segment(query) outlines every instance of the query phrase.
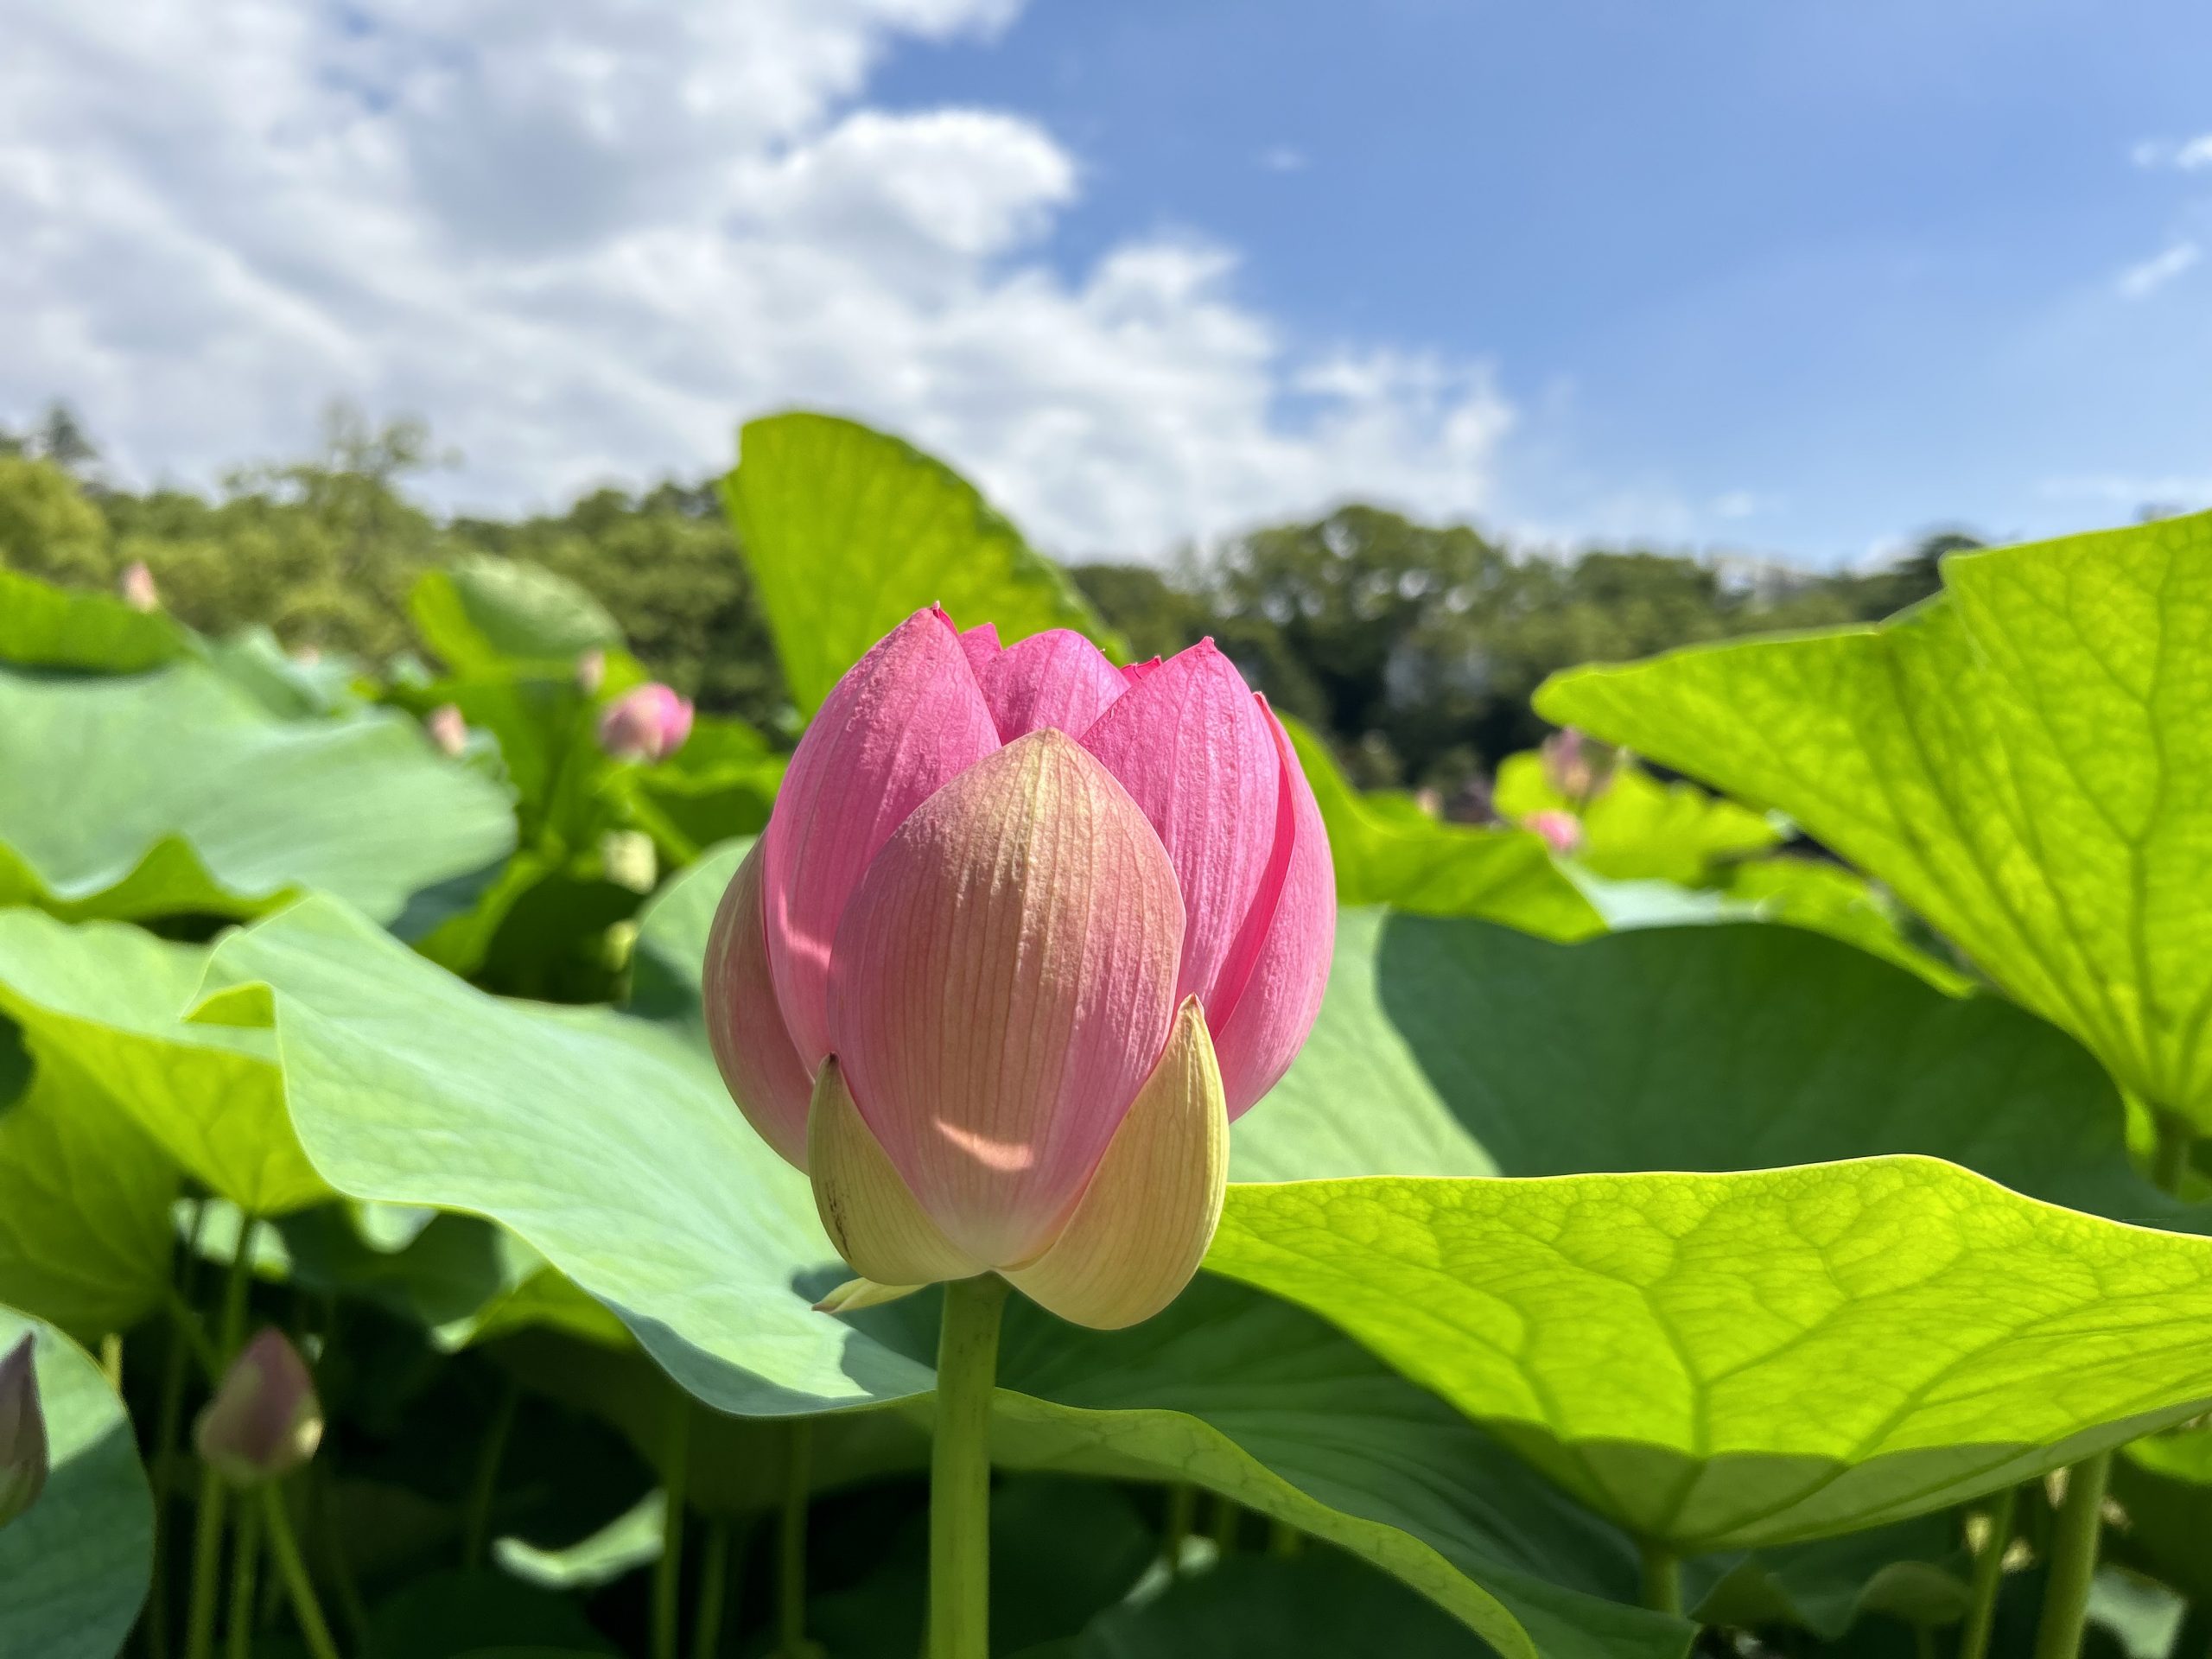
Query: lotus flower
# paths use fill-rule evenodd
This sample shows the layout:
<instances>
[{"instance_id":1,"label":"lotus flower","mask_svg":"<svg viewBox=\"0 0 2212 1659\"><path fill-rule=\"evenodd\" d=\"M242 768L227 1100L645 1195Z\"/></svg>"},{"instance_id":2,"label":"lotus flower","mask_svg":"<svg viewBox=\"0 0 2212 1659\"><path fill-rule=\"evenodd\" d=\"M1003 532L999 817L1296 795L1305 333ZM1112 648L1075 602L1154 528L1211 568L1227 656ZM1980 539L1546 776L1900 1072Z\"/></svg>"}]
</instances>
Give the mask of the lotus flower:
<instances>
[{"instance_id":1,"label":"lotus flower","mask_svg":"<svg viewBox=\"0 0 2212 1659\"><path fill-rule=\"evenodd\" d=\"M281 1332L269 1327L252 1338L234 1359L195 1425L195 1445L201 1458L232 1486L249 1487L281 1478L310 1460L320 1443L324 1421L311 1376L298 1351Z\"/></svg>"},{"instance_id":2,"label":"lotus flower","mask_svg":"<svg viewBox=\"0 0 2212 1659\"><path fill-rule=\"evenodd\" d=\"M1584 833L1580 819L1573 812L1554 809L1545 809L1528 813L1521 821L1521 827L1538 834L1557 855L1571 855L1581 847Z\"/></svg>"},{"instance_id":3,"label":"lotus flower","mask_svg":"<svg viewBox=\"0 0 2212 1659\"><path fill-rule=\"evenodd\" d=\"M935 608L893 630L837 684L798 748L766 830L740 868L717 914L706 964L709 1031L731 1093L760 1135L811 1177L824 1226L854 1269L880 1286L914 1285L995 1271L1064 1317L1103 1329L1135 1322L1166 1305L1193 1274L1220 1213L1229 1122L1257 1102L1287 1070L1313 1020L1325 985L1335 921L1332 868L1319 812L1281 725L1210 640L1162 662L1118 670L1079 634L1051 631L1001 650L989 625L962 634Z\"/></svg>"},{"instance_id":4,"label":"lotus flower","mask_svg":"<svg viewBox=\"0 0 2212 1659\"><path fill-rule=\"evenodd\" d=\"M660 761L680 749L690 732L694 715L693 704L664 684L650 682L630 691L608 706L600 721L597 734L601 748L617 760Z\"/></svg>"},{"instance_id":5,"label":"lotus flower","mask_svg":"<svg viewBox=\"0 0 2212 1659\"><path fill-rule=\"evenodd\" d=\"M606 653L602 648L594 647L582 652L577 657L575 666L575 681L579 690L587 697L595 696L605 679L606 669Z\"/></svg>"},{"instance_id":6,"label":"lotus flower","mask_svg":"<svg viewBox=\"0 0 2212 1659\"><path fill-rule=\"evenodd\" d=\"M160 597L156 580L147 564L141 559L128 565L119 578L118 587L120 596L130 608L143 613L151 613L160 609Z\"/></svg>"},{"instance_id":7,"label":"lotus flower","mask_svg":"<svg viewBox=\"0 0 2212 1659\"><path fill-rule=\"evenodd\" d=\"M468 730L462 711L454 704L448 702L434 708L425 718L425 728L435 746L447 755L457 757L464 752L467 742Z\"/></svg>"},{"instance_id":8,"label":"lotus flower","mask_svg":"<svg viewBox=\"0 0 2212 1659\"><path fill-rule=\"evenodd\" d=\"M29 1510L42 1491L49 1472L49 1446L38 1394L35 1367L35 1337L27 1333L0 1362L0 1529Z\"/></svg>"}]
</instances>

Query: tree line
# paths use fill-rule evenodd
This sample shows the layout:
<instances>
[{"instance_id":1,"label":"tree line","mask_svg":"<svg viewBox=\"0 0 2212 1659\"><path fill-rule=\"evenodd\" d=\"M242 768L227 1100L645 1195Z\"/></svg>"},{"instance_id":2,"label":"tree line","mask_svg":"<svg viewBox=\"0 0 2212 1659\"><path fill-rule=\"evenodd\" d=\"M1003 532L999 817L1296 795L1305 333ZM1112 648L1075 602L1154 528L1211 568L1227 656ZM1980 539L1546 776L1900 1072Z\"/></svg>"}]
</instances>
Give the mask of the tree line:
<instances>
[{"instance_id":1,"label":"tree line","mask_svg":"<svg viewBox=\"0 0 2212 1659\"><path fill-rule=\"evenodd\" d=\"M1427 525L1378 506L1349 504L1313 520L1257 529L1162 568L1130 562L1072 566L1076 583L1141 655L1166 654L1211 634L1279 707L1327 733L1363 786L1422 786L1474 813L1485 777L1499 759L1541 738L1529 696L1553 670L1750 632L1876 620L1936 591L1940 556L1978 543L1955 531L1929 537L1897 563L1876 572L1821 574L1713 562L1644 547L1531 553L1463 524ZM467 554L487 553L538 563L588 588L620 622L639 657L702 708L785 732L792 721L761 612L711 480L590 492L562 512L501 519L434 516L408 495L408 483L439 460L426 427L412 420L374 423L344 406L331 410L313 456L236 468L209 494L169 487L127 491L105 478L96 442L57 404L28 431L0 430L0 564L67 584L113 588L134 563L146 566L166 607L211 634L264 624L288 645L381 663L411 649L405 596L421 574Z\"/></svg>"}]
</instances>

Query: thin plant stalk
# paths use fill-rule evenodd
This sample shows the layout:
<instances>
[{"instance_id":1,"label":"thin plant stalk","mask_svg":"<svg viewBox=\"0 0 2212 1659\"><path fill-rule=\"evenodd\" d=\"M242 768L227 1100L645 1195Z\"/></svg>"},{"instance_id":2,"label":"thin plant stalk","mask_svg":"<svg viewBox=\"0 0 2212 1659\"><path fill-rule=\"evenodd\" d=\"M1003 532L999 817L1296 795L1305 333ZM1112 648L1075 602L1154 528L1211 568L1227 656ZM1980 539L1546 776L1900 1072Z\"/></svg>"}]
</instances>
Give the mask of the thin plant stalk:
<instances>
[{"instance_id":1,"label":"thin plant stalk","mask_svg":"<svg viewBox=\"0 0 2212 1659\"><path fill-rule=\"evenodd\" d=\"M280 1487L273 1483L263 1488L259 1497L265 1520L268 1545L281 1573L300 1631L314 1659L338 1659L338 1650L323 1614L294 1533Z\"/></svg>"},{"instance_id":2,"label":"thin plant stalk","mask_svg":"<svg viewBox=\"0 0 2212 1659\"><path fill-rule=\"evenodd\" d=\"M1279 1558L1294 1558L1302 1554L1305 1545L1305 1535L1298 1529L1286 1521L1276 1519L1270 1523L1268 1549L1269 1554Z\"/></svg>"},{"instance_id":3,"label":"thin plant stalk","mask_svg":"<svg viewBox=\"0 0 2212 1659\"><path fill-rule=\"evenodd\" d=\"M1680 1559L1669 1549L1649 1541L1640 1542L1642 1605L1653 1611L1675 1614L1682 1612Z\"/></svg>"},{"instance_id":4,"label":"thin plant stalk","mask_svg":"<svg viewBox=\"0 0 2212 1659\"><path fill-rule=\"evenodd\" d=\"M212 1659L221 1552L227 1496L220 1478L211 1466L202 1470L199 1495L185 1659ZM219 1355L226 1365L238 1349L252 1268L252 1247L258 1222L248 1217L239 1229L224 1291Z\"/></svg>"},{"instance_id":5,"label":"thin plant stalk","mask_svg":"<svg viewBox=\"0 0 2212 1659\"><path fill-rule=\"evenodd\" d=\"M232 1588L225 1652L227 1659L249 1659L257 1621L256 1577L261 1550L261 1513L257 1507L248 1503L240 1507L232 1544Z\"/></svg>"},{"instance_id":6,"label":"thin plant stalk","mask_svg":"<svg viewBox=\"0 0 2212 1659\"><path fill-rule=\"evenodd\" d=\"M488 1546L491 1518L500 1468L518 1410L521 1385L512 1378L507 1381L486 1433L469 1497L463 1537L462 1567L471 1569L482 1566Z\"/></svg>"},{"instance_id":7,"label":"thin plant stalk","mask_svg":"<svg viewBox=\"0 0 2212 1659\"><path fill-rule=\"evenodd\" d=\"M703 1550L693 1619L693 1659L714 1659L719 1650L731 1553L731 1528L727 1519L719 1516L710 1519L704 1532Z\"/></svg>"},{"instance_id":8,"label":"thin plant stalk","mask_svg":"<svg viewBox=\"0 0 2212 1659\"><path fill-rule=\"evenodd\" d=\"M944 1304L938 1368L937 1412L931 1463L928 1659L988 1659L989 1433L1000 1326L1007 1287L994 1274L948 1283Z\"/></svg>"},{"instance_id":9,"label":"thin plant stalk","mask_svg":"<svg viewBox=\"0 0 2212 1659\"><path fill-rule=\"evenodd\" d=\"M155 1521L149 1590L144 1627L149 1659L168 1659L170 1649L168 1559L171 1530L169 1509L178 1459L185 1384L197 1334L196 1327L173 1318L159 1395L155 1437L149 1464ZM188 1313L188 1299L194 1283L207 1207L205 1198L193 1200L192 1219L175 1271L173 1307Z\"/></svg>"},{"instance_id":10,"label":"thin plant stalk","mask_svg":"<svg viewBox=\"0 0 2212 1659\"><path fill-rule=\"evenodd\" d=\"M335 1474L327 1460L318 1460L308 1466L308 1502L327 1541L326 1557L340 1611L355 1646L360 1646L366 1635L367 1615L340 1527L338 1497Z\"/></svg>"},{"instance_id":11,"label":"thin plant stalk","mask_svg":"<svg viewBox=\"0 0 2212 1659\"><path fill-rule=\"evenodd\" d=\"M2078 1659L2090 1590L2096 1567L2103 1507L2112 1454L2108 1450L2088 1459L2068 1470L2066 1493L2060 1506L2051 1541L2045 1594L2037 1630L2033 1659Z\"/></svg>"},{"instance_id":12,"label":"thin plant stalk","mask_svg":"<svg viewBox=\"0 0 2212 1659\"><path fill-rule=\"evenodd\" d=\"M1168 1492L1163 1543L1165 1565L1171 1578L1179 1576L1185 1544L1194 1531L1198 1498L1196 1487L1188 1482L1175 1484Z\"/></svg>"},{"instance_id":13,"label":"thin plant stalk","mask_svg":"<svg viewBox=\"0 0 2212 1659\"><path fill-rule=\"evenodd\" d=\"M1214 1500L1211 1536L1219 1554L1224 1556L1236 1550L1243 1519L1241 1507L1233 1499L1224 1494L1217 1494Z\"/></svg>"},{"instance_id":14,"label":"thin plant stalk","mask_svg":"<svg viewBox=\"0 0 2212 1659\"><path fill-rule=\"evenodd\" d=\"M2190 1166L2195 1133L2190 1124L2177 1114L2161 1110L2153 1113L2157 1135L2152 1173L2158 1185L2170 1192L2179 1193Z\"/></svg>"},{"instance_id":15,"label":"thin plant stalk","mask_svg":"<svg viewBox=\"0 0 2212 1659\"><path fill-rule=\"evenodd\" d=\"M101 1339L101 1370L109 1387L120 1396L123 1387L124 1339L120 1332L110 1332Z\"/></svg>"},{"instance_id":16,"label":"thin plant stalk","mask_svg":"<svg viewBox=\"0 0 2212 1659\"><path fill-rule=\"evenodd\" d=\"M2007 1489L1998 1497L1990 1513L1988 1534L1974 1562L1971 1597L1959 1648L1960 1659L1986 1659L1994 1622L1995 1610L2004 1570L2003 1560L2012 1541L2018 1497L2018 1489Z\"/></svg>"},{"instance_id":17,"label":"thin plant stalk","mask_svg":"<svg viewBox=\"0 0 2212 1659\"><path fill-rule=\"evenodd\" d=\"M811 1494L812 1425L809 1419L793 1419L788 1429L785 1489L779 1519L778 1550L779 1583L779 1654L785 1659L804 1659L810 1651L805 1633L807 1589L806 1546Z\"/></svg>"},{"instance_id":18,"label":"thin plant stalk","mask_svg":"<svg viewBox=\"0 0 2212 1659\"><path fill-rule=\"evenodd\" d=\"M677 1659L679 1635L679 1601L690 1454L690 1406L688 1397L680 1397L670 1423L662 1471L664 1504L663 1550L655 1568L652 1599L652 1653L655 1659Z\"/></svg>"}]
</instances>

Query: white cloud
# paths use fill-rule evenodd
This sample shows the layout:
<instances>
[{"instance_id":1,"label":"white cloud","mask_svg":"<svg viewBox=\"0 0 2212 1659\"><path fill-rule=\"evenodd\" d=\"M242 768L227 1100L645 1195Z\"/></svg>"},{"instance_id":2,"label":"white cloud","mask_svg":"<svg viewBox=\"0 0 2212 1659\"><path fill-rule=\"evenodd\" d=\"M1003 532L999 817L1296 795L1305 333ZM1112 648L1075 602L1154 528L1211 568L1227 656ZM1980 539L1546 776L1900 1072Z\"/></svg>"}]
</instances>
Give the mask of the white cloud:
<instances>
[{"instance_id":1,"label":"white cloud","mask_svg":"<svg viewBox=\"0 0 2212 1659\"><path fill-rule=\"evenodd\" d=\"M2115 280L2115 289L2121 297L2130 300L2144 299L2197 264L2202 252L2196 242L2185 241L2174 244L2153 257L2126 268Z\"/></svg>"},{"instance_id":2,"label":"white cloud","mask_svg":"<svg viewBox=\"0 0 2212 1659\"><path fill-rule=\"evenodd\" d=\"M892 425L969 470L1046 543L1069 551L1159 552L1176 540L1358 493L1436 513L1474 512L1493 499L1492 459L1512 415L1482 365L1363 346L1305 352L1236 296L1234 258L1199 240L1132 241L1071 276L1045 258L1045 240L1082 185L1079 163L1035 122L995 110L878 111L862 102L871 67L903 37L985 37L1010 21L1020 0L711 0L642 7L616 0L362 0L347 9L280 0L30 0L12 9L0 87L0 416L68 395L127 474L203 478L242 456L294 450L329 395L423 414L468 460L437 487L456 504L548 504L594 481L722 466L737 419L793 402L841 409Z\"/></svg>"},{"instance_id":3,"label":"white cloud","mask_svg":"<svg viewBox=\"0 0 2212 1659\"><path fill-rule=\"evenodd\" d=\"M2158 168L2171 167L2188 172L2212 168L2212 132L2176 143L2152 139L2137 143L2130 152L2132 162L2141 168Z\"/></svg>"},{"instance_id":4,"label":"white cloud","mask_svg":"<svg viewBox=\"0 0 2212 1659\"><path fill-rule=\"evenodd\" d=\"M2212 474L2137 475L2108 474L2058 477L2042 480L2037 493L2053 500L2093 502L2101 506L2133 512L2146 510L2160 512L2212 506Z\"/></svg>"},{"instance_id":5,"label":"white cloud","mask_svg":"<svg viewBox=\"0 0 2212 1659\"><path fill-rule=\"evenodd\" d=\"M1255 158L1256 164L1263 169L1281 173L1293 173L1303 170L1308 164L1308 158L1302 149L1288 144L1275 144L1262 149Z\"/></svg>"}]
</instances>

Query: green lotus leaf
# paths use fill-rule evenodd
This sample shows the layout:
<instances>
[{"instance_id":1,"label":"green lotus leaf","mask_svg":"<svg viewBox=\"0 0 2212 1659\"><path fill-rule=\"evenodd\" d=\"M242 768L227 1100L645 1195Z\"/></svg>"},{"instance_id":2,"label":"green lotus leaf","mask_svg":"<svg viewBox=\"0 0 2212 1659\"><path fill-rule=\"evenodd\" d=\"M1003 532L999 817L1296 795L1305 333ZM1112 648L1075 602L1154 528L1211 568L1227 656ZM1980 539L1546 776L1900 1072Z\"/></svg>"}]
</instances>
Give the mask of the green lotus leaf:
<instances>
[{"instance_id":1,"label":"green lotus leaf","mask_svg":"<svg viewBox=\"0 0 2212 1659\"><path fill-rule=\"evenodd\" d=\"M121 1649L145 1597L150 1577L154 1520L152 1501L125 1410L91 1357L55 1329L10 1308L0 1307L0 1352L12 1348L28 1331L35 1337L35 1371L49 1445L51 1471L41 1497L0 1532L0 1659L111 1659Z\"/></svg>"},{"instance_id":2,"label":"green lotus leaf","mask_svg":"<svg viewBox=\"0 0 2212 1659\"><path fill-rule=\"evenodd\" d=\"M1330 988L1313 1032L1289 1073L1232 1138L1232 1179L1257 1181L1372 1174L1506 1175L1771 1167L1891 1153L1920 1153L1968 1166L2024 1193L2120 1218L2199 1230L2212 1214L2166 1195L2137 1173L2128 1159L2118 1094L2094 1058L2067 1034L1998 997L1949 997L1902 969L1819 934L1789 927L1737 924L1633 931L1561 945L1478 921L1427 918L1364 909L1342 913Z\"/></svg>"},{"instance_id":3,"label":"green lotus leaf","mask_svg":"<svg viewBox=\"0 0 2212 1659\"><path fill-rule=\"evenodd\" d=\"M332 1192L303 1157L287 1116L271 1040L265 1030L186 1018L207 966L205 949L168 943L124 924L97 922L71 925L36 910L0 911L0 1008L22 1026L35 1055L60 1068L72 1086L88 1084L127 1116L170 1160L222 1196L260 1215L277 1215L324 1200ZM127 1135L113 1141L116 1168L81 1188L81 1202L105 1214L110 1201L102 1193L122 1185L143 1202L157 1184Z\"/></svg>"},{"instance_id":4,"label":"green lotus leaf","mask_svg":"<svg viewBox=\"0 0 2212 1659\"><path fill-rule=\"evenodd\" d=\"M308 887L338 894L378 920L416 931L449 900L439 888L467 884L502 861L513 846L513 815L502 791L435 754L411 723L385 711L323 721L281 721L212 668L188 662L144 676L72 680L0 671L0 905L38 905L71 918L258 915Z\"/></svg>"},{"instance_id":5,"label":"green lotus leaf","mask_svg":"<svg viewBox=\"0 0 2212 1659\"><path fill-rule=\"evenodd\" d=\"M573 582L538 565L490 555L464 556L448 569L429 571L418 580L409 597L409 611L425 644L456 673L499 669L518 663L550 664L566 673L584 651L621 646L620 627L595 598Z\"/></svg>"},{"instance_id":6,"label":"green lotus leaf","mask_svg":"<svg viewBox=\"0 0 2212 1659\"><path fill-rule=\"evenodd\" d=\"M1538 811L1573 812L1581 825L1583 840L1573 855L1578 863L1610 880L1656 880L1694 885L1706 880L1715 865L1766 851L1783 838L1767 817L1684 783L1662 783L1624 756L1610 768L1603 791L1586 802L1577 802L1551 786L1541 755L1528 751L1505 758L1497 769L1492 805L1502 817L1516 823Z\"/></svg>"},{"instance_id":7,"label":"green lotus leaf","mask_svg":"<svg viewBox=\"0 0 2212 1659\"><path fill-rule=\"evenodd\" d=\"M19 665L128 674L155 668L189 654L194 637L166 613L142 613L107 594L59 588L19 572L0 569L0 662Z\"/></svg>"},{"instance_id":8,"label":"green lotus leaf","mask_svg":"<svg viewBox=\"0 0 2212 1659\"><path fill-rule=\"evenodd\" d=\"M1732 1174L1586 1175L1541 1180L1364 1179L1233 1187L1207 1267L1316 1310L1501 1436L1578 1497L1642 1537L1677 1554L1808 1539L1899 1520L2033 1477L2212 1408L2212 1240L2146 1230L2037 1203L1938 1160L1904 1157Z\"/></svg>"},{"instance_id":9,"label":"green lotus leaf","mask_svg":"<svg viewBox=\"0 0 2212 1659\"><path fill-rule=\"evenodd\" d=\"M1386 796L1363 795L1351 787L1318 736L1300 722L1287 718L1285 722L1327 828L1341 906L1384 904L1420 914L1483 917L1553 938L1575 938L1602 931L1605 923L1553 861L1544 842L1533 833L1441 823L1413 806L1391 810Z\"/></svg>"},{"instance_id":10,"label":"green lotus leaf","mask_svg":"<svg viewBox=\"0 0 2212 1659\"><path fill-rule=\"evenodd\" d=\"M2212 843L2212 688L2200 646L2212 627L2212 514L1947 559L1944 594L1882 625L1681 651L1629 667L1580 669L1548 683L1536 707L1759 804L1777 808L1894 891L2016 998L2078 1035L2125 1084L2154 1105L2212 1130L2212 1047L2199 1039L2212 1013L2212 936L2202 900L2205 849Z\"/></svg>"},{"instance_id":11,"label":"green lotus leaf","mask_svg":"<svg viewBox=\"0 0 2212 1659\"><path fill-rule=\"evenodd\" d=\"M926 1415L934 1297L921 1297L846 1321L812 1312L811 1302L844 1275L820 1230L807 1185L744 1126L696 1039L697 1019L503 1003L453 978L334 903L312 899L219 943L207 982L218 1008L271 1019L290 1112L310 1159L336 1186L356 1198L470 1211L501 1222L621 1318L678 1384L721 1412L767 1416L878 1406ZM1423 1592L1515 1658L1681 1654L1690 1627L1616 1602L1633 1593L1634 1566L1625 1539L1534 1478L1494 1442L1310 1316L1226 1284L1197 1286L1166 1317L1113 1337L1081 1332L1022 1307L1009 1327L995 1431L998 1454L1009 1466L1146 1479L1192 1479L1367 1556Z\"/></svg>"},{"instance_id":12,"label":"green lotus leaf","mask_svg":"<svg viewBox=\"0 0 2212 1659\"><path fill-rule=\"evenodd\" d=\"M2131 1443L2111 1465L2111 1493L2128 1518L2125 1529L2114 1529L2110 1550L2117 1560L2160 1579L2196 1602L2212 1599L2212 1554L2206 1550L2206 1540L2212 1537L2212 1428L2199 1427Z\"/></svg>"},{"instance_id":13,"label":"green lotus leaf","mask_svg":"<svg viewBox=\"0 0 2212 1659\"><path fill-rule=\"evenodd\" d=\"M840 676L877 639L915 611L939 602L963 628L993 621L1005 644L1054 626L1082 631L1120 659L1127 650L1058 567L1029 549L1016 529L951 469L903 442L850 421L795 411L748 423L741 434L740 463L722 485L724 498L766 611L788 688L802 713L811 715Z\"/></svg>"}]
</instances>

